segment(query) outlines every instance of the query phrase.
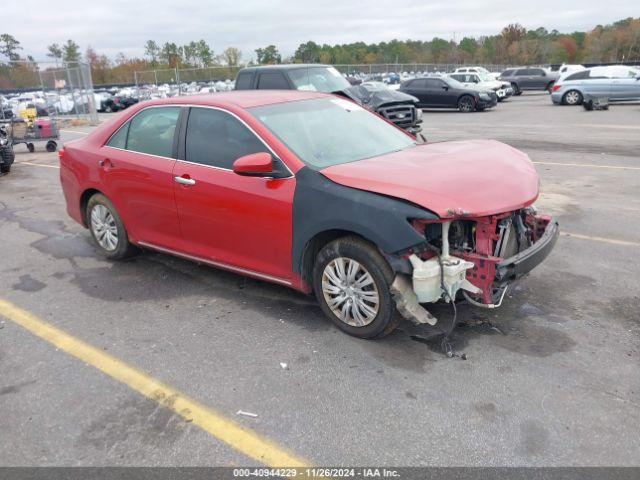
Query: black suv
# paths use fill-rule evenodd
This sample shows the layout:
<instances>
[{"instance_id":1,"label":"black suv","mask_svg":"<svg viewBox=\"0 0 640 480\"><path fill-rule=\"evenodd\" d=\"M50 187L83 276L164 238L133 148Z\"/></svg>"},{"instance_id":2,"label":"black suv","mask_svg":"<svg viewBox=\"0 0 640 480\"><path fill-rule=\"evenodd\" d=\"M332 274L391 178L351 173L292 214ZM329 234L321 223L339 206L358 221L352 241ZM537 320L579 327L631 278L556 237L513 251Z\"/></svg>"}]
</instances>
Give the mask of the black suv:
<instances>
[{"instance_id":1,"label":"black suv","mask_svg":"<svg viewBox=\"0 0 640 480\"><path fill-rule=\"evenodd\" d=\"M554 84L558 77L558 72L551 72L539 67L525 67L521 68L508 69L501 73L499 80L510 83L514 91L514 95L520 95L525 90L545 90L551 93Z\"/></svg>"},{"instance_id":2,"label":"black suv","mask_svg":"<svg viewBox=\"0 0 640 480\"><path fill-rule=\"evenodd\" d=\"M400 91L418 98L418 106L421 108L456 108L463 112L481 111L497 105L497 96L495 92L491 90L476 89L468 87L454 79L447 77L427 77L413 79L403 82L400 87Z\"/></svg>"},{"instance_id":3,"label":"black suv","mask_svg":"<svg viewBox=\"0 0 640 480\"><path fill-rule=\"evenodd\" d=\"M399 127L413 134L417 134L421 130L422 112L415 107L419 99L404 93L387 89L372 88L365 85L351 85L338 70L328 65L310 64L287 64L269 66L249 67L242 69L238 74L235 84L235 90L271 89L286 90L292 89L332 93L346 97L356 102L360 105L381 115Z\"/></svg>"}]
</instances>

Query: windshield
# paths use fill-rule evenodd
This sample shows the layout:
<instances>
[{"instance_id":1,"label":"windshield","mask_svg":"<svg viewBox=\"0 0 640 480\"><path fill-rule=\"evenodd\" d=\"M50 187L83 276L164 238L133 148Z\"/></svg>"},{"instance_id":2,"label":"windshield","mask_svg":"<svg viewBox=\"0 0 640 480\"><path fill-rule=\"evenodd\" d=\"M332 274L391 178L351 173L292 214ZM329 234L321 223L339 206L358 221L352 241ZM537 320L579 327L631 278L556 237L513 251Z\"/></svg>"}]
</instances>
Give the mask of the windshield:
<instances>
[{"instance_id":1,"label":"windshield","mask_svg":"<svg viewBox=\"0 0 640 480\"><path fill-rule=\"evenodd\" d=\"M318 169L382 155L412 147L417 144L409 136L370 112L350 101L339 98L321 98L252 108L249 111L284 143L304 162L312 168Z\"/></svg>"},{"instance_id":2,"label":"windshield","mask_svg":"<svg viewBox=\"0 0 640 480\"><path fill-rule=\"evenodd\" d=\"M339 71L332 67L310 67L306 68L300 68L292 69L288 73L297 90L316 91L328 93L344 90L350 86L349 82L341 75Z\"/></svg>"}]
</instances>

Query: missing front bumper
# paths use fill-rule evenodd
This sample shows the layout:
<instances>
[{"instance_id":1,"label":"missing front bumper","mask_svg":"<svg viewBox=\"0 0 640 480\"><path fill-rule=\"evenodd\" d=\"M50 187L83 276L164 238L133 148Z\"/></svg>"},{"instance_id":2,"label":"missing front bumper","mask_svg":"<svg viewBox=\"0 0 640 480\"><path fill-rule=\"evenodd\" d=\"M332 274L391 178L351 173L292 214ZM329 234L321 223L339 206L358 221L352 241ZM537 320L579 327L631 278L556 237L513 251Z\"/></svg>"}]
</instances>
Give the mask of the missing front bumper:
<instances>
[{"instance_id":1,"label":"missing front bumper","mask_svg":"<svg viewBox=\"0 0 640 480\"><path fill-rule=\"evenodd\" d=\"M530 247L516 255L499 262L496 266L496 273L495 280L500 284L508 283L517 279L528 273L543 261L547 257L554 247L559 235L559 223L553 219L547 226L542 236Z\"/></svg>"}]
</instances>

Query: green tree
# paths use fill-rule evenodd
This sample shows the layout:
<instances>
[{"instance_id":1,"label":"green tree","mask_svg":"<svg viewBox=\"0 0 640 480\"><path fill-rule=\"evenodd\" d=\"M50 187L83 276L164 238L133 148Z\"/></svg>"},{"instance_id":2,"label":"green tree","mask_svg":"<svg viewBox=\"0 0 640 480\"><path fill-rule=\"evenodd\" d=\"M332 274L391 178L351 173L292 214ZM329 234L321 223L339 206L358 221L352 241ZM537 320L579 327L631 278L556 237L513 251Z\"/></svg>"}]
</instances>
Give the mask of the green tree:
<instances>
[{"instance_id":1,"label":"green tree","mask_svg":"<svg viewBox=\"0 0 640 480\"><path fill-rule=\"evenodd\" d=\"M299 45L294 55L295 60L304 63L311 63L318 62L320 57L320 46L311 40L307 42Z\"/></svg>"},{"instance_id":2,"label":"green tree","mask_svg":"<svg viewBox=\"0 0 640 480\"><path fill-rule=\"evenodd\" d=\"M71 63L80 61L81 56L80 49L79 45L72 40L68 39L65 44L62 45L62 49L63 53L62 58L64 62Z\"/></svg>"},{"instance_id":3,"label":"green tree","mask_svg":"<svg viewBox=\"0 0 640 480\"><path fill-rule=\"evenodd\" d=\"M281 63L281 56L277 49L276 45L270 45L264 48L259 48L255 50L257 56L257 60L258 64L277 64Z\"/></svg>"},{"instance_id":4,"label":"green tree","mask_svg":"<svg viewBox=\"0 0 640 480\"><path fill-rule=\"evenodd\" d=\"M160 56L161 50L157 43L153 40L148 40L145 45L145 55L149 58L151 66L155 67Z\"/></svg>"},{"instance_id":5,"label":"green tree","mask_svg":"<svg viewBox=\"0 0 640 480\"><path fill-rule=\"evenodd\" d=\"M195 52L196 57L200 63L200 65L204 67L210 67L213 63L214 54L212 50L205 40L202 39L195 43Z\"/></svg>"},{"instance_id":6,"label":"green tree","mask_svg":"<svg viewBox=\"0 0 640 480\"><path fill-rule=\"evenodd\" d=\"M15 61L20 60L20 55L18 54L18 50L22 50L22 48L19 41L11 35L5 33L0 35L0 55L7 57L11 61Z\"/></svg>"},{"instance_id":7,"label":"green tree","mask_svg":"<svg viewBox=\"0 0 640 480\"><path fill-rule=\"evenodd\" d=\"M182 49L178 47L174 42L168 42L163 45L160 56L164 62L168 64L171 69L177 67L182 55Z\"/></svg>"},{"instance_id":8,"label":"green tree","mask_svg":"<svg viewBox=\"0 0 640 480\"><path fill-rule=\"evenodd\" d=\"M47 56L55 60L56 64L56 66L61 59L62 59L63 55L63 51L59 44L55 43L52 44L46 47L48 51Z\"/></svg>"}]
</instances>

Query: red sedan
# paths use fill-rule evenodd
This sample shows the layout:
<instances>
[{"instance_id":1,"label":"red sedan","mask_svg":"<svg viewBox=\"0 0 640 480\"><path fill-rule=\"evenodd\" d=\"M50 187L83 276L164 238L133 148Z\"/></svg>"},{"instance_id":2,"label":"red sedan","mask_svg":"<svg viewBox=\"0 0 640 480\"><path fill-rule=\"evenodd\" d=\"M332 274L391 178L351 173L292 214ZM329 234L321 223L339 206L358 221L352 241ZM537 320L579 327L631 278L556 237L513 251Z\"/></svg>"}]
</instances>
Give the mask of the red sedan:
<instances>
[{"instance_id":1,"label":"red sedan","mask_svg":"<svg viewBox=\"0 0 640 480\"><path fill-rule=\"evenodd\" d=\"M398 319L395 310L414 322L435 324L437 320L424 309L424 304L463 296L473 304L492 308L500 305L509 284L541 262L553 247L558 235L558 224L549 217L538 215L532 205L538 195L538 176L526 155L497 141L478 141L418 144L413 137L348 100L326 94L292 91L243 91L139 103L80 140L66 144L60 155L62 185L69 215L90 230L98 249L109 259L121 259L136 253L141 246L280 284L308 293L314 292L324 312L345 332L365 338L379 337L392 331Z\"/></svg>"}]
</instances>

